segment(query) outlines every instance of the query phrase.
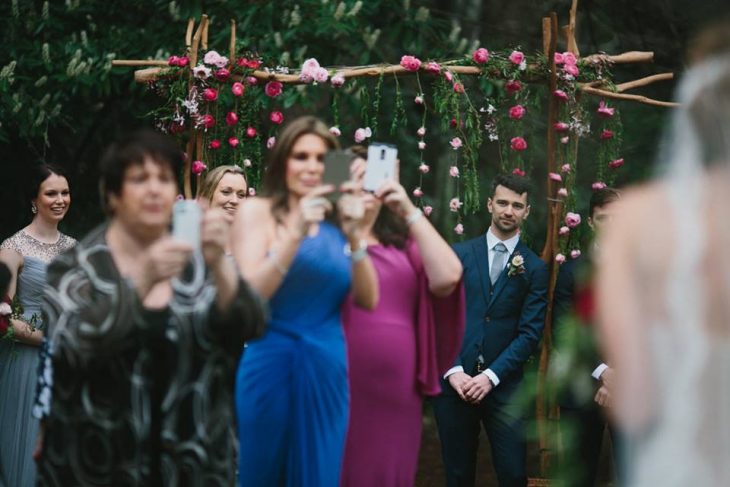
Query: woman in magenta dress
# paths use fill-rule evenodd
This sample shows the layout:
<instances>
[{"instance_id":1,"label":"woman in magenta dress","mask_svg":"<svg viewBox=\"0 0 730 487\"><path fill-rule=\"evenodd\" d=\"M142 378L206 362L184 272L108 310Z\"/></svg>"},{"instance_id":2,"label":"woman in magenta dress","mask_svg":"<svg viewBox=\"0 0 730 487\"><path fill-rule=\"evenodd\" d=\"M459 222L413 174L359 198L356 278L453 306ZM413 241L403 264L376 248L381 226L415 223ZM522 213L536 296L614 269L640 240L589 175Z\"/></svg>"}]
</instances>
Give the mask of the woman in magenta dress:
<instances>
[{"instance_id":1,"label":"woman in magenta dress","mask_svg":"<svg viewBox=\"0 0 730 487\"><path fill-rule=\"evenodd\" d=\"M409 199L403 187L395 181L388 181L366 200L365 228L368 236L368 251L377 273L380 289L380 301L374 310L368 311L348 303L343 313L348 353L351 401L349 426L341 484L345 486L413 487L415 479L421 437L423 397L440 393L439 378L450 366L458 352L464 329L464 301L461 283L462 267L456 255L428 221Z\"/></svg>"}]
</instances>

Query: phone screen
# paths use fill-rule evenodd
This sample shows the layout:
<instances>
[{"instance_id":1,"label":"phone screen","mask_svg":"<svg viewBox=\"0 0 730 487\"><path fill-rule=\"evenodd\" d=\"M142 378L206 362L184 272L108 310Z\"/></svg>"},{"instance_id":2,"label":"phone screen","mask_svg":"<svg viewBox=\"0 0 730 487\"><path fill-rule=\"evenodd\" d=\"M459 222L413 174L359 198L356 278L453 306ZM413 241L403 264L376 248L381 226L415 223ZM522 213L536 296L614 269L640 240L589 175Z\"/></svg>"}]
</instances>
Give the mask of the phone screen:
<instances>
[{"instance_id":1,"label":"phone screen","mask_svg":"<svg viewBox=\"0 0 730 487\"><path fill-rule=\"evenodd\" d=\"M339 150L332 150L326 153L324 160L325 168L322 183L333 185L336 189L333 195L335 196L340 193L337 190L342 184L351 179L350 170L350 166L355 156L351 152Z\"/></svg>"},{"instance_id":2,"label":"phone screen","mask_svg":"<svg viewBox=\"0 0 730 487\"><path fill-rule=\"evenodd\" d=\"M368 148L368 154L367 167L364 178L363 187L366 191L376 191L384 181L390 179L397 180L397 157L398 151L396 147L390 144L378 143L373 143Z\"/></svg>"},{"instance_id":3,"label":"phone screen","mask_svg":"<svg viewBox=\"0 0 730 487\"><path fill-rule=\"evenodd\" d=\"M202 216L202 212L198 203L194 200L182 200L176 202L173 208L172 237L177 240L190 244L194 249L199 250L201 246L201 240L200 225Z\"/></svg>"}]
</instances>

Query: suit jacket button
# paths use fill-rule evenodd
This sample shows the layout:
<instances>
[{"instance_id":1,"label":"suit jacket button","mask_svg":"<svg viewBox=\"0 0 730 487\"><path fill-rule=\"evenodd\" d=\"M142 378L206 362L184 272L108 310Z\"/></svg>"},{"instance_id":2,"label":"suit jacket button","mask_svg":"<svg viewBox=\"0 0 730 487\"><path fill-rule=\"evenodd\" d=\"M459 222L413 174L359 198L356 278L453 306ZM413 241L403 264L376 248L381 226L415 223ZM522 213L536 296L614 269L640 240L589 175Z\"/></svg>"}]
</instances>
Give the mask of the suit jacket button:
<instances>
[{"instance_id":1,"label":"suit jacket button","mask_svg":"<svg viewBox=\"0 0 730 487\"><path fill-rule=\"evenodd\" d=\"M488 316L486 317L485 318L485 322L490 322L490 317Z\"/></svg>"}]
</instances>

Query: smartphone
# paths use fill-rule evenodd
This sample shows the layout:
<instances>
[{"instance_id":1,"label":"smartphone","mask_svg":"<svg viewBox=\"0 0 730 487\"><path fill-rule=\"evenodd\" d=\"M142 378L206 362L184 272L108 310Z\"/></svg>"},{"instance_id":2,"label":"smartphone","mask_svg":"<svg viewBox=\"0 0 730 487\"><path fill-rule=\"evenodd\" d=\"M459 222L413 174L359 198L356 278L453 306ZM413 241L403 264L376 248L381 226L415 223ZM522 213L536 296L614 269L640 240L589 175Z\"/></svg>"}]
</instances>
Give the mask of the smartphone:
<instances>
[{"instance_id":1,"label":"smartphone","mask_svg":"<svg viewBox=\"0 0 730 487\"><path fill-rule=\"evenodd\" d=\"M190 244L196 251L201 249L201 234L200 230L202 214L201 206L194 200L180 200L175 203L173 208L172 231L172 237L176 240Z\"/></svg>"},{"instance_id":2,"label":"smartphone","mask_svg":"<svg viewBox=\"0 0 730 487\"><path fill-rule=\"evenodd\" d=\"M325 155L324 160L325 168L322 183L333 185L336 189L334 193L330 193L332 198L337 198L339 194L338 188L345 182L351 179L350 170L350 166L356 155L348 151L338 150L331 150Z\"/></svg>"},{"instance_id":3,"label":"smartphone","mask_svg":"<svg viewBox=\"0 0 730 487\"><path fill-rule=\"evenodd\" d=\"M363 190L375 192L384 181L390 179L397 180L397 159L398 151L396 147L392 145L383 143L372 143L368 148L368 153L367 166L363 182Z\"/></svg>"}]
</instances>

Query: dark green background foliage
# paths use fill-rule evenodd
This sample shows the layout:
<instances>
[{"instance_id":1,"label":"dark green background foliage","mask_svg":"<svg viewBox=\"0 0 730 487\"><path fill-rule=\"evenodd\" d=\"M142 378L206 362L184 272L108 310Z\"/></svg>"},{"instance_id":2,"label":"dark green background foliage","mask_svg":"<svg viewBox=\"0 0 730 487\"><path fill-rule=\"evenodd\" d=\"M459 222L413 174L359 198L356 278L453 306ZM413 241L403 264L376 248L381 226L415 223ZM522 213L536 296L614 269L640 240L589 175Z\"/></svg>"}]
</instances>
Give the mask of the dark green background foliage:
<instances>
[{"instance_id":1,"label":"dark green background foliage","mask_svg":"<svg viewBox=\"0 0 730 487\"><path fill-rule=\"evenodd\" d=\"M101 220L96 181L96 163L104 147L119 134L143 126L152 126L153 119L144 116L159 106L161 100L133 81L132 68L111 68L111 59L165 59L172 54L183 54L186 18L206 13L212 18L208 45L227 56L230 18L238 22L238 47L257 51L267 63L299 67L304 59L314 57L327 67L387 62L396 64L404 53L426 60L459 59L480 45L491 50L518 47L529 55L541 49L541 17L553 10L566 23L570 1L491 0L419 1L368 0L363 2L326 0L280 1L128 1L76 0L55 1L5 0L0 6L3 27L0 31L0 140L3 150L0 239L28 223L30 216L25 180L34 164L44 161L64 166L70 177L74 202L63 229L78 237ZM581 53L655 50L655 64L614 68L614 78L618 83L661 71L682 72L687 39L706 21L728 13L727 1L627 0L580 2L577 34ZM669 109L618 102L624 128L622 156L627 160L617 184L642 180L654 173L654 156ZM397 143L401 148L404 184L410 189L418 183L416 137L423 111L411 102L418 90L414 77L401 77L399 85L405 110L394 134L389 131L397 107L394 82L384 82L379 105L377 139ZM445 208L454 191L447 174L452 154L447 142L451 136L434 113L427 113L427 161L433 169L423 180L423 190L436 208L434 219L449 236L456 220ZM544 111L530 112L530 147L526 155L534 169L533 215L526 230L538 251L544 235L544 136L546 132ZM355 128L363 126L362 103L371 107L376 79L346 84L337 101L343 143L348 143ZM289 119L301 113L315 113L333 125L332 90L286 88L277 105ZM485 142L478 157L482 206L491 178L498 170L499 147ZM465 218L466 237L484 231L488 222L483 212ZM595 173L588 169L579 175L579 200L583 211ZM637 91L659 99L671 99L673 83L660 83ZM594 142L581 142L578 167L591 167L590 160L598 152ZM257 115L265 127L268 111ZM477 80L464 80L468 90ZM472 100L477 107L484 100Z\"/></svg>"}]
</instances>

